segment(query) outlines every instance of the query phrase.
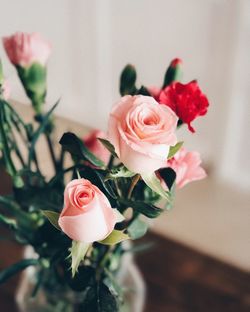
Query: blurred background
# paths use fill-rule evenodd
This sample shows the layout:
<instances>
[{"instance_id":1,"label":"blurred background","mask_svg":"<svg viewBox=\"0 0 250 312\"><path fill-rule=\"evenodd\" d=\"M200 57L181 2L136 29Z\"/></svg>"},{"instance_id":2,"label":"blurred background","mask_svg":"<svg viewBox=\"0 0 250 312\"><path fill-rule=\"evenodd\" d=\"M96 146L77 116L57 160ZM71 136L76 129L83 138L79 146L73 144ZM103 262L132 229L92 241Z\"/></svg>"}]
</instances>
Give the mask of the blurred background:
<instances>
[{"instance_id":1,"label":"blurred background","mask_svg":"<svg viewBox=\"0 0 250 312\"><path fill-rule=\"evenodd\" d=\"M178 57L183 60L184 83L197 78L203 91L208 95L210 106L208 115L193 122L197 133L191 134L184 125L178 136L180 140L184 139L187 148L200 151L209 176L206 180L194 183L177 192L175 208L160 218L152 225L153 230L243 269L250 270L250 142L249 138L250 112L249 100L250 96L250 0L244 0L104 0L50 0L36 1L28 0L16 1L12 0L4 1L0 1L5 14L1 14L0 37L18 31L39 32L52 43L53 52L49 62L48 87L48 108L61 96L61 104L57 110L58 114L80 123L84 126L106 129L108 116L112 105L119 97L118 88L120 72L127 63L135 64L138 74L138 85L154 86L161 85L166 68L173 58ZM26 104L27 100L15 73L14 67L10 65L1 45L0 51L5 73L11 84L13 99Z\"/></svg>"}]
</instances>

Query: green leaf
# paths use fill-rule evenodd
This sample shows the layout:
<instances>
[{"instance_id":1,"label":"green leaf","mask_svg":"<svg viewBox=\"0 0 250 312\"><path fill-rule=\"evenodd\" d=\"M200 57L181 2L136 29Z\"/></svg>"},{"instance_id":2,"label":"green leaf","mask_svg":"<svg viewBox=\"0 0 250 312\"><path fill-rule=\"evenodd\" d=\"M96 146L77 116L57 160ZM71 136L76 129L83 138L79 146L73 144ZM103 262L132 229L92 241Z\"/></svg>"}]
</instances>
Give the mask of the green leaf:
<instances>
[{"instance_id":1,"label":"green leaf","mask_svg":"<svg viewBox=\"0 0 250 312\"><path fill-rule=\"evenodd\" d=\"M47 210L42 210L43 215L45 216L54 227L61 231L61 229L58 223L58 221L60 214L56 212Z\"/></svg>"},{"instance_id":2,"label":"green leaf","mask_svg":"<svg viewBox=\"0 0 250 312\"><path fill-rule=\"evenodd\" d=\"M163 179L169 190L171 190L172 187L176 179L176 173L172 168L168 167L166 168L162 168L158 170L158 172L160 175L162 179Z\"/></svg>"},{"instance_id":3,"label":"green leaf","mask_svg":"<svg viewBox=\"0 0 250 312\"><path fill-rule=\"evenodd\" d=\"M141 201L136 201L123 199L119 199L119 202L129 208L132 208L135 212L140 213L144 215L149 218L155 218L159 216L163 211L163 209L157 207L151 204L146 203Z\"/></svg>"},{"instance_id":4,"label":"green leaf","mask_svg":"<svg viewBox=\"0 0 250 312\"><path fill-rule=\"evenodd\" d=\"M130 238L129 235L125 234L123 231L113 230L110 235L103 240L98 242L105 245L114 245L126 240L128 240Z\"/></svg>"},{"instance_id":5,"label":"green leaf","mask_svg":"<svg viewBox=\"0 0 250 312\"><path fill-rule=\"evenodd\" d=\"M109 266L109 269L105 268L104 269L104 270L106 277L103 281L103 282L108 288L112 294L116 296L119 301L122 302L123 298L123 290L122 285L119 284L119 282L116 277L117 277L115 273L120 267L120 255L116 254L113 254L111 259L111 262Z\"/></svg>"},{"instance_id":6,"label":"green leaf","mask_svg":"<svg viewBox=\"0 0 250 312\"><path fill-rule=\"evenodd\" d=\"M121 74L120 81L120 93L122 96L127 95L135 95L137 90L135 85L136 79L136 72L135 67L129 64L123 69L123 70Z\"/></svg>"},{"instance_id":7,"label":"green leaf","mask_svg":"<svg viewBox=\"0 0 250 312\"><path fill-rule=\"evenodd\" d=\"M18 223L25 224L29 224L30 226L30 222L29 215L23 211L22 211L20 207L17 203L7 196L0 196L0 204L4 207L2 208L7 208L6 211L10 214L14 215L15 216Z\"/></svg>"},{"instance_id":8,"label":"green leaf","mask_svg":"<svg viewBox=\"0 0 250 312\"><path fill-rule=\"evenodd\" d=\"M152 204L157 203L160 199L161 198L160 195L155 192L150 188L146 185L145 186L144 190L143 195L144 193L144 198L145 202L152 203ZM144 181L143 182L145 185Z\"/></svg>"},{"instance_id":9,"label":"green leaf","mask_svg":"<svg viewBox=\"0 0 250 312\"><path fill-rule=\"evenodd\" d=\"M0 272L0 284L4 283L5 281L20 271L32 265L37 265L39 262L39 260L35 259L25 259L18 262L16 263L11 266Z\"/></svg>"},{"instance_id":10,"label":"green leaf","mask_svg":"<svg viewBox=\"0 0 250 312\"><path fill-rule=\"evenodd\" d=\"M72 245L70 249L71 265L72 277L74 278L75 275L78 270L79 264L80 266L81 261L83 261L86 254L88 250L91 245L92 244L88 243L76 241L72 240Z\"/></svg>"},{"instance_id":11,"label":"green leaf","mask_svg":"<svg viewBox=\"0 0 250 312\"><path fill-rule=\"evenodd\" d=\"M84 265L79 267L77 272L73 278L72 275L70 271L68 269L65 273L65 275L67 283L70 287L72 289L75 291L82 291L93 284L95 280L95 273L96 273L94 268L89 266Z\"/></svg>"},{"instance_id":12,"label":"green leaf","mask_svg":"<svg viewBox=\"0 0 250 312\"><path fill-rule=\"evenodd\" d=\"M138 91L137 89L137 94L143 95L146 96L151 96L150 92L148 91L146 87L142 86L141 87Z\"/></svg>"},{"instance_id":13,"label":"green leaf","mask_svg":"<svg viewBox=\"0 0 250 312\"><path fill-rule=\"evenodd\" d=\"M22 187L23 183L22 179L18 174L14 164L11 157L11 152L9 146L9 141L4 127L5 123L5 101L0 100L0 136L2 144L2 150L3 158L5 165L7 171L13 179L14 185L17 187Z\"/></svg>"},{"instance_id":14,"label":"green leaf","mask_svg":"<svg viewBox=\"0 0 250 312\"><path fill-rule=\"evenodd\" d=\"M118 158L117 154L116 154L114 146L107 140L102 138L98 138L98 139L104 146L113 156Z\"/></svg>"},{"instance_id":15,"label":"green leaf","mask_svg":"<svg viewBox=\"0 0 250 312\"><path fill-rule=\"evenodd\" d=\"M171 146L169 151L168 158L169 159L170 159L179 151L182 146L184 142L182 141L180 142L178 142L175 146Z\"/></svg>"},{"instance_id":16,"label":"green leaf","mask_svg":"<svg viewBox=\"0 0 250 312\"><path fill-rule=\"evenodd\" d=\"M163 198L169 200L170 198L170 194L168 191L164 190L161 184L161 182L157 177L154 172L150 174L144 174L143 173L142 178L147 185L155 192L161 196Z\"/></svg>"},{"instance_id":17,"label":"green leaf","mask_svg":"<svg viewBox=\"0 0 250 312\"><path fill-rule=\"evenodd\" d=\"M99 159L92 153L89 150L85 145L83 141L79 139L76 135L70 132L64 133L59 142L65 150L69 152L72 156L82 159L84 159L88 161L95 166L100 167L104 167L104 163Z\"/></svg>"},{"instance_id":18,"label":"green leaf","mask_svg":"<svg viewBox=\"0 0 250 312\"><path fill-rule=\"evenodd\" d=\"M1 100L1 105L5 105L10 112L11 119L18 132L21 133L25 137L23 138L29 140L29 135L31 131L30 127L33 127L29 124L26 125L22 118L19 115L15 110L7 101ZM23 134L21 130L21 125L26 134Z\"/></svg>"},{"instance_id":19,"label":"green leaf","mask_svg":"<svg viewBox=\"0 0 250 312\"><path fill-rule=\"evenodd\" d=\"M5 225L10 226L12 228L17 229L17 224L15 219L9 218L0 214L0 222Z\"/></svg>"},{"instance_id":20,"label":"green leaf","mask_svg":"<svg viewBox=\"0 0 250 312\"><path fill-rule=\"evenodd\" d=\"M110 179L115 179L123 177L124 178L128 178L132 177L136 175L136 173L129 171L125 166L121 166L119 167L114 169L110 171L110 172L106 177L105 179L107 180Z\"/></svg>"},{"instance_id":21,"label":"green leaf","mask_svg":"<svg viewBox=\"0 0 250 312\"><path fill-rule=\"evenodd\" d=\"M104 283L97 282L94 286L89 287L85 294L84 299L81 304L79 308L79 311L90 312L120 312L117 300L115 296Z\"/></svg>"},{"instance_id":22,"label":"green leaf","mask_svg":"<svg viewBox=\"0 0 250 312\"><path fill-rule=\"evenodd\" d=\"M35 146L41 134L45 132L48 125L50 121L50 118L52 114L59 102L59 99L47 113L46 113L41 122L40 125L33 135L29 151L28 165L30 168L31 162L31 161L34 157Z\"/></svg>"},{"instance_id":23,"label":"green leaf","mask_svg":"<svg viewBox=\"0 0 250 312\"><path fill-rule=\"evenodd\" d=\"M90 168L91 167L87 166L82 170L80 170L80 172L81 176L89 180L95 185L99 188L100 188L102 192L114 199L117 197L110 183L110 181L106 181L106 171L103 170Z\"/></svg>"},{"instance_id":24,"label":"green leaf","mask_svg":"<svg viewBox=\"0 0 250 312\"><path fill-rule=\"evenodd\" d=\"M128 232L130 237L134 240L134 239L138 239L145 235L147 231L148 227L148 225L144 222L142 221L138 218L136 218L129 226L127 229Z\"/></svg>"}]
</instances>

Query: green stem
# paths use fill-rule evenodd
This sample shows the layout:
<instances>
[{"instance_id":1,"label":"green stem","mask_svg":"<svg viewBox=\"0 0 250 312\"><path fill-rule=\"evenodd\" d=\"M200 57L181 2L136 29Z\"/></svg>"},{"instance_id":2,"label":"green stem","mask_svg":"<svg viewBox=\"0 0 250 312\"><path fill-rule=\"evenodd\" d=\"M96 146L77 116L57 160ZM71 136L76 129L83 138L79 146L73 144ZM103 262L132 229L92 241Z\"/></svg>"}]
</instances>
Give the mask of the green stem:
<instances>
[{"instance_id":1,"label":"green stem","mask_svg":"<svg viewBox=\"0 0 250 312\"><path fill-rule=\"evenodd\" d=\"M59 160L59 166L60 170L63 170L65 155L65 151L62 147Z\"/></svg>"},{"instance_id":2,"label":"green stem","mask_svg":"<svg viewBox=\"0 0 250 312\"><path fill-rule=\"evenodd\" d=\"M9 125L11 130L12 141L13 147L17 156L19 159L21 163L24 168L27 167L27 166L24 161L23 157L19 149L15 135L12 129L11 125Z\"/></svg>"},{"instance_id":3,"label":"green stem","mask_svg":"<svg viewBox=\"0 0 250 312\"><path fill-rule=\"evenodd\" d=\"M110 157L107 167L109 170L112 168L114 159L114 157L111 153Z\"/></svg>"},{"instance_id":4,"label":"green stem","mask_svg":"<svg viewBox=\"0 0 250 312\"><path fill-rule=\"evenodd\" d=\"M96 271L96 280L99 281L101 277L101 275L104 269L106 264L109 259L111 251L112 251L112 247L108 247L104 253L101 259L98 264L98 267Z\"/></svg>"},{"instance_id":5,"label":"green stem","mask_svg":"<svg viewBox=\"0 0 250 312\"><path fill-rule=\"evenodd\" d=\"M133 178L129 189L127 198L130 199L132 195L134 189L136 185L140 178L140 175L138 174L136 174Z\"/></svg>"},{"instance_id":6,"label":"green stem","mask_svg":"<svg viewBox=\"0 0 250 312\"><path fill-rule=\"evenodd\" d=\"M49 150L51 156L52 162L54 166L55 172L57 173L58 168L58 164L55 154L52 142L50 137L48 133L45 133L46 138Z\"/></svg>"},{"instance_id":7,"label":"green stem","mask_svg":"<svg viewBox=\"0 0 250 312\"><path fill-rule=\"evenodd\" d=\"M37 158L37 155L34 147L33 158L34 162L38 172L39 173L41 174L41 172Z\"/></svg>"},{"instance_id":8,"label":"green stem","mask_svg":"<svg viewBox=\"0 0 250 312\"><path fill-rule=\"evenodd\" d=\"M39 264L39 260L35 259L25 259L18 262L16 263L4 270L0 272L0 284L4 283L7 280L14 275L20 271L25 269L29 266L33 266Z\"/></svg>"}]
</instances>

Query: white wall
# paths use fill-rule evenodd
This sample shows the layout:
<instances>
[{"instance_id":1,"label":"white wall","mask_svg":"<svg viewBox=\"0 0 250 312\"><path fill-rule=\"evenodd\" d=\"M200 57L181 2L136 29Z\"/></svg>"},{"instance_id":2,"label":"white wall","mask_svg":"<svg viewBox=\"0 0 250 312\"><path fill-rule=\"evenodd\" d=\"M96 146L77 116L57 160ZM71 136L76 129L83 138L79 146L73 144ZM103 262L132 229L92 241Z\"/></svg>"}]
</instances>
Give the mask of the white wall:
<instances>
[{"instance_id":1,"label":"white wall","mask_svg":"<svg viewBox=\"0 0 250 312\"><path fill-rule=\"evenodd\" d=\"M138 69L138 82L146 85L160 85L166 68L172 58L179 57L183 59L184 82L197 78L202 88L207 94L211 104L208 115L194 122L197 134L193 135L183 128L178 135L180 139L184 138L187 147L201 151L203 158L210 167L209 178L204 181L195 183L178 192L175 204L175 209L156 220L155 230L245 269L249 269L249 246L250 228L249 197L246 193L250 188L250 142L249 138L250 110L249 100L250 96L250 56L250 0L70 0L45 0L41 1L27 0L18 1L10 0L0 0L1 12L0 36L7 35L16 31L39 31L53 43L53 51L49 64L49 87L48 106L53 104L61 95L62 101L57 113L90 126L105 129L109 112L113 102L119 98L118 89L119 74L126 63L133 63ZM12 84L12 97L22 101L27 101L16 77L14 68L9 64L1 46L0 55L3 59L5 72Z\"/></svg>"},{"instance_id":2,"label":"white wall","mask_svg":"<svg viewBox=\"0 0 250 312\"><path fill-rule=\"evenodd\" d=\"M19 1L9 0L8 2L1 0L1 19L0 36L9 34L17 30L40 32L53 43L53 53L49 63L49 105L61 96L63 101L58 109L60 114L88 125L105 129L108 116L112 103L118 99L118 82L120 71L127 62L135 64L138 70L138 82L148 85L160 85L166 68L171 59L177 56L184 60L184 82L197 78L202 88L208 95L211 106L207 116L196 121L194 125L198 134L192 135L185 130L181 130L180 137L184 137L189 147L199 149L202 153L204 159L216 168L215 172L229 181L234 181L236 174L241 186L248 189L250 185L249 172L250 172L249 141L246 128L249 124L249 77L247 69L250 61L248 56L250 31L249 20L249 0L174 0L69 0L39 1L25 0ZM0 55L3 56L6 74L13 84L13 98L25 98L16 78L13 67L8 65L1 47Z\"/></svg>"}]
</instances>

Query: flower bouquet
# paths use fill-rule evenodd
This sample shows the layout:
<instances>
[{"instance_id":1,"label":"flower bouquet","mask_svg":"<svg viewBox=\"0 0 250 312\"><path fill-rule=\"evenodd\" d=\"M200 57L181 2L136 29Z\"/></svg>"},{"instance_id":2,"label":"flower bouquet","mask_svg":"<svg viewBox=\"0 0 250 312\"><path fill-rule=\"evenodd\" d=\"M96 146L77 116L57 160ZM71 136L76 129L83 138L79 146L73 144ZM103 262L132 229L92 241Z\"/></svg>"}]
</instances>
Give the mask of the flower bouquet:
<instances>
[{"instance_id":1,"label":"flower bouquet","mask_svg":"<svg viewBox=\"0 0 250 312\"><path fill-rule=\"evenodd\" d=\"M207 174L200 166L201 161L198 152L188 152L183 146L183 142L177 140L176 130L186 124L191 132L195 131L191 123L197 117L207 113L208 101L195 80L186 84L179 83L182 65L179 59L173 60L167 70L161 88L136 86L136 69L128 64L122 72L120 79L120 91L121 97L112 109L109 118L107 134L97 130L83 139L70 132L64 133L58 143L61 147L60 154L56 153L53 141L55 126L53 114L58 102L47 112L43 111L46 100L46 65L51 49L50 44L38 34L17 33L12 36L3 38L3 44L10 62L16 67L17 73L34 110L34 120L27 124L8 101L9 89L0 66L0 143L1 161L12 182L12 193L7 196L0 196L0 223L10 229L15 239L19 244L32 247L32 252L25 258L0 272L0 284L19 271L32 268L31 285L24 311L121 311L126 305L124 298L125 287L120 282L119 273L126 264L122 259L133 250L133 245L127 242L141 238L148 231L148 219L155 218L172 208L175 188L180 188L190 181L204 178ZM54 170L49 178L42 172L37 153L37 143L42 137L46 139L49 154ZM70 166L65 160L65 154L70 154ZM32 310L27 302L33 302ZM21 142L24 148L20 148Z\"/></svg>"}]
</instances>

